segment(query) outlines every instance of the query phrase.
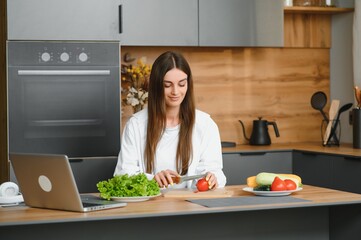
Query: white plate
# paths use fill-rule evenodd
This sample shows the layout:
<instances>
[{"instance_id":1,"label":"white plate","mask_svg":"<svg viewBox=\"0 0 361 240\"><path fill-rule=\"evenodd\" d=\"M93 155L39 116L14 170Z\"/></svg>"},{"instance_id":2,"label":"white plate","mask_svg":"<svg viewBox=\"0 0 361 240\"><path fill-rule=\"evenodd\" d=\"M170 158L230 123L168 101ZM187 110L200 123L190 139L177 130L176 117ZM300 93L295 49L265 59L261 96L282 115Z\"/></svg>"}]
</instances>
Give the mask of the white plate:
<instances>
[{"instance_id":1,"label":"white plate","mask_svg":"<svg viewBox=\"0 0 361 240\"><path fill-rule=\"evenodd\" d=\"M243 191L249 192L254 194L258 196L286 196L292 194L290 193L301 191L302 189L303 188L299 187L298 188L294 190L284 191L254 191L253 188L249 187L245 187L244 189L243 187Z\"/></svg>"},{"instance_id":2,"label":"white plate","mask_svg":"<svg viewBox=\"0 0 361 240\"><path fill-rule=\"evenodd\" d=\"M141 202L149 200L149 199L157 197L161 195L161 193L157 194L159 195L150 196L146 196L132 197L111 197L111 200L121 202Z\"/></svg>"}]
</instances>

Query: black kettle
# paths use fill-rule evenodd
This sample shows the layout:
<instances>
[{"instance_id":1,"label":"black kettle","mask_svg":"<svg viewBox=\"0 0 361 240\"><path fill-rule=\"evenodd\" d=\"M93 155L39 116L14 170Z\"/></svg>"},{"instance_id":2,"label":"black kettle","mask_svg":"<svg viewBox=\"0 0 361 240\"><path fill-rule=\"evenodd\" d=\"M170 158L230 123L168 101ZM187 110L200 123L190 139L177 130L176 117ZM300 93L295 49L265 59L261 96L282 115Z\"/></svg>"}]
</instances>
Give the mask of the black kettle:
<instances>
[{"instance_id":1,"label":"black kettle","mask_svg":"<svg viewBox=\"0 0 361 240\"><path fill-rule=\"evenodd\" d=\"M248 139L245 132L245 128L243 123L240 119L239 122L241 123L245 139L248 140L250 145L270 145L271 141L270 136L268 132L268 125L273 125L276 136L276 137L280 137L277 125L275 122L269 122L266 120L262 120L261 116L259 119L253 121L253 127L251 135L250 139L249 137Z\"/></svg>"}]
</instances>

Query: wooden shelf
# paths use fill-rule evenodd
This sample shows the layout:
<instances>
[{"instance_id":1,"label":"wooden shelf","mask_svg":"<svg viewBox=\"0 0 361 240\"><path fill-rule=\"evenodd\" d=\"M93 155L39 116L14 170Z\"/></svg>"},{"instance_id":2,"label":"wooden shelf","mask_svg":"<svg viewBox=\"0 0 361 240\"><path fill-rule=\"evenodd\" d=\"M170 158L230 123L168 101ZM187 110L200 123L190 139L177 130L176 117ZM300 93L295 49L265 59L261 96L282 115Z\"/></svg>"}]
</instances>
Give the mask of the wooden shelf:
<instances>
[{"instance_id":1,"label":"wooden shelf","mask_svg":"<svg viewBox=\"0 0 361 240\"><path fill-rule=\"evenodd\" d=\"M354 10L354 8L347 8L327 7L308 7L298 6L294 6L292 7L284 7L284 13L298 13L317 14L335 14L353 12Z\"/></svg>"}]
</instances>

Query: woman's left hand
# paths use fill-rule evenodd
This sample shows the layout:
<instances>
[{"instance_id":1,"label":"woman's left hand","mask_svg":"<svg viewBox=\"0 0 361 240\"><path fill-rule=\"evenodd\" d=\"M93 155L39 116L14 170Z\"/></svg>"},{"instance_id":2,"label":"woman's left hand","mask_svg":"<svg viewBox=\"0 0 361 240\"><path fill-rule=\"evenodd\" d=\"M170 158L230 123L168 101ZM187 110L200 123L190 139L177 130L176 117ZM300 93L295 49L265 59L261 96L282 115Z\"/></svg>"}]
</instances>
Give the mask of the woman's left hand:
<instances>
[{"instance_id":1,"label":"woman's left hand","mask_svg":"<svg viewBox=\"0 0 361 240\"><path fill-rule=\"evenodd\" d=\"M209 187L209 189L216 189L218 186L217 177L215 176L216 175L210 172L207 172L207 174L205 178L208 183Z\"/></svg>"}]
</instances>

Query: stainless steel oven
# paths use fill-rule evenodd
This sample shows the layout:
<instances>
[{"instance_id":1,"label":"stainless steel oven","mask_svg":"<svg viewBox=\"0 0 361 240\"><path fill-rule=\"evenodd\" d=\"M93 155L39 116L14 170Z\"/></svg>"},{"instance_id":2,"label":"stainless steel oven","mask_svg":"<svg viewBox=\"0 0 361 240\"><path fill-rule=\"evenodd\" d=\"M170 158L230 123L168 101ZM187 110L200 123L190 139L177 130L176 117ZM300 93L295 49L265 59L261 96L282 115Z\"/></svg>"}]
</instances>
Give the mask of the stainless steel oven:
<instances>
[{"instance_id":1,"label":"stainless steel oven","mask_svg":"<svg viewBox=\"0 0 361 240\"><path fill-rule=\"evenodd\" d=\"M90 42L46 41L8 41L7 46L8 81L9 141L9 152L51 153L66 154L71 158L117 156L120 148L120 89L119 85L120 47L119 42Z\"/></svg>"}]
</instances>

